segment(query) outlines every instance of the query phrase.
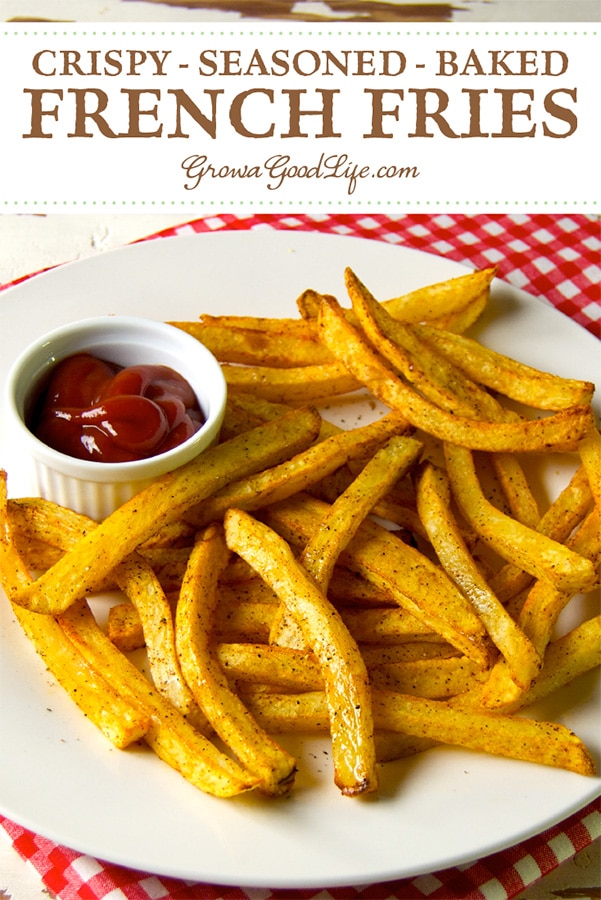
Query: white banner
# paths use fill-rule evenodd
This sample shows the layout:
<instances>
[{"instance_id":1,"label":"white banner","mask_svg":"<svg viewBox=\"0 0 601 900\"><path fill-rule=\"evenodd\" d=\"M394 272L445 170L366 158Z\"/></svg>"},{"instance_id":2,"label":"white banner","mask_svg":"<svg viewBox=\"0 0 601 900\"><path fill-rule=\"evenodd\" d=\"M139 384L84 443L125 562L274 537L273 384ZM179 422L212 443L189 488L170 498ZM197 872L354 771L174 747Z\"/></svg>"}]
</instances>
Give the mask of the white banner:
<instances>
[{"instance_id":1,"label":"white banner","mask_svg":"<svg viewBox=\"0 0 601 900\"><path fill-rule=\"evenodd\" d=\"M2 112L1 212L139 212L284 211L397 212L599 211L598 156L601 134L598 91L598 25L557 23L412 26L369 25L172 25L168 23L88 24L4 24L0 33L0 100Z\"/></svg>"}]
</instances>

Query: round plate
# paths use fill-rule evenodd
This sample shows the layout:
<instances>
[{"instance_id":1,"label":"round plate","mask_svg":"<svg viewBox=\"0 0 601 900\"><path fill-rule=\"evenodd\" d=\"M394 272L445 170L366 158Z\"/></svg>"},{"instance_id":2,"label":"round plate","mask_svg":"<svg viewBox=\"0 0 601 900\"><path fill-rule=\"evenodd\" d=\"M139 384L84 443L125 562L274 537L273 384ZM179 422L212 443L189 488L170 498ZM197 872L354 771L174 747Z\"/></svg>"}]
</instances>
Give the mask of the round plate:
<instances>
[{"instance_id":1,"label":"round plate","mask_svg":"<svg viewBox=\"0 0 601 900\"><path fill-rule=\"evenodd\" d=\"M121 752L111 747L56 685L14 622L7 602L0 605L0 719L3 735L0 774L0 808L6 816L41 834L89 855L145 871L219 884L281 888L322 887L375 882L411 876L470 861L516 843L573 813L601 792L601 779L446 747L381 767L381 789L377 796L349 800L333 786L328 740L313 738L285 741L299 756L299 780L290 798L273 801L250 795L223 801L201 794L143 747ZM177 237L140 243L56 269L22 283L0 297L0 383L20 348L44 331L75 318L110 313L141 315L162 320L191 320L203 312L285 316L296 314L295 299L308 286L344 298L343 271L348 264L381 300L465 272L458 264L424 253L357 238L262 230ZM484 343L546 370L593 381L598 344L591 335L543 302L496 282L490 307L476 329ZM590 673L530 712L569 725L586 743L599 761L598 674ZM20 480L19 460L12 460L9 435L0 429L0 465L8 470L10 494L17 496L28 489ZM574 601L563 618L564 628L584 614L586 601Z\"/></svg>"}]
</instances>

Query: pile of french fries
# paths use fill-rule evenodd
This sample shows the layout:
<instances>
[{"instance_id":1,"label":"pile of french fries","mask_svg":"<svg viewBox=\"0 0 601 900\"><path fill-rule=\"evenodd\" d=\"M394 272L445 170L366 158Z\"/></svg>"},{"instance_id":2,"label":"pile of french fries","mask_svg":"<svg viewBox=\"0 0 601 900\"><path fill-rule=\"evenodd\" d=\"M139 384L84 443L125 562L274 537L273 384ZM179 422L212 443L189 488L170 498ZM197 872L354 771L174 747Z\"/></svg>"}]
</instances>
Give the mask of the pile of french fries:
<instances>
[{"instance_id":1,"label":"pile of french fries","mask_svg":"<svg viewBox=\"0 0 601 900\"><path fill-rule=\"evenodd\" d=\"M27 637L84 714L120 749L140 740L203 792L226 798L252 789L273 797L290 792L299 763L277 738L287 731L328 732L331 742L335 784L345 796L378 790L378 764L446 744L593 775L594 760L579 738L563 725L529 718L520 711L600 664L601 617L597 615L560 634L557 619L573 597L599 589L601 440L592 411L593 384L551 375L489 350L464 334L487 306L494 269L478 270L382 303L349 268L345 274L349 305L309 289L298 299L298 319L201 316L198 321L173 323L201 340L220 360L229 386L228 406L220 443L185 466L161 478L99 523L40 498L8 499L4 472L0 502L0 569L2 586ZM555 454L571 461L573 476L557 496L541 502L525 472ZM379 411L371 422L344 431L318 412L359 392ZM117 590L122 600L112 605L104 628L93 611L95 595ZM147 672L135 666L131 651L146 648Z\"/></svg>"}]
</instances>

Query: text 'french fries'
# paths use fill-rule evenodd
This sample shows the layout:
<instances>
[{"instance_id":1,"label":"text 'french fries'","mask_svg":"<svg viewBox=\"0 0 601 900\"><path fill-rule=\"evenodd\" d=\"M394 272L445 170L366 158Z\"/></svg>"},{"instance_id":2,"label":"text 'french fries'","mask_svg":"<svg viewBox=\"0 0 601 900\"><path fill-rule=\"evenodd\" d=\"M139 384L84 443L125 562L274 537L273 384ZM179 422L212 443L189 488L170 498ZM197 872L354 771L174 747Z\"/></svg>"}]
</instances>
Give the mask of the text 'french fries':
<instances>
[{"instance_id":1,"label":"text 'french fries'","mask_svg":"<svg viewBox=\"0 0 601 900\"><path fill-rule=\"evenodd\" d=\"M465 333L485 309L495 269L478 271L379 302L350 268L345 274L349 305L309 287L297 300L298 318L202 315L198 321L173 323L207 345L221 361L230 391L220 442L186 466L158 480L99 523L40 498L9 498L6 472L0 482L0 583L25 636L86 717L120 750L140 741L198 789L221 798L254 791L273 798L290 792L302 764L276 735L298 731L326 733L331 741L334 783L346 797L378 791L378 764L446 744L591 775L595 766L589 749L565 725L526 717L523 710L600 665L601 617L593 614L561 634L557 622L574 597L599 589L601 440L592 410L593 384L540 371L483 346ZM369 420L344 429L327 420L326 409L356 395L374 411ZM531 473L557 458L572 465L567 485L548 497ZM112 599L105 627L93 608L108 591ZM140 669L131 653L145 648L145 665Z\"/></svg>"}]
</instances>

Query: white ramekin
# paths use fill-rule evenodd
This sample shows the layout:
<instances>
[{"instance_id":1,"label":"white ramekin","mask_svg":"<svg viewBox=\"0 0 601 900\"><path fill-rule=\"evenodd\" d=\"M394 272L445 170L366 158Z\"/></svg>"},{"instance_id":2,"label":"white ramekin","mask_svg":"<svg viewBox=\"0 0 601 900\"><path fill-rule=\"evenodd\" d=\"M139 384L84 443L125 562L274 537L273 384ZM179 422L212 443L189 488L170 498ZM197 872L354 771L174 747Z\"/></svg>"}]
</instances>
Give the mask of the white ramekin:
<instances>
[{"instance_id":1,"label":"white ramekin","mask_svg":"<svg viewBox=\"0 0 601 900\"><path fill-rule=\"evenodd\" d=\"M7 378L5 406L12 439L18 443L19 465L31 465L31 483L36 494L99 520L105 517L157 477L175 469L189 461L217 441L225 410L227 388L220 365L210 351L194 338L173 326L141 317L105 316L69 323L42 336L25 349L14 363ZM83 350L121 366L156 364L170 366L186 379L194 390L205 418L203 426L187 441L167 452L144 460L119 463L98 462L76 459L54 450L35 437L25 423L26 412L41 384L58 361Z\"/></svg>"}]
</instances>

